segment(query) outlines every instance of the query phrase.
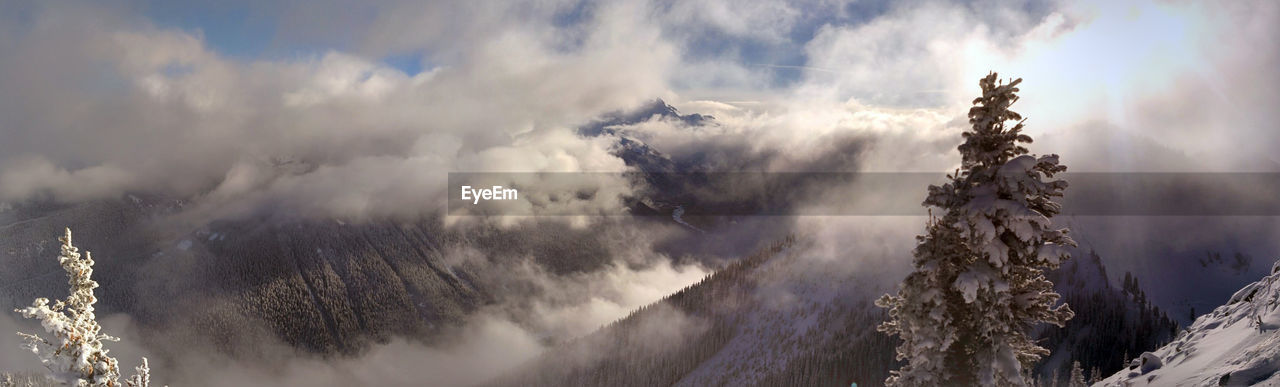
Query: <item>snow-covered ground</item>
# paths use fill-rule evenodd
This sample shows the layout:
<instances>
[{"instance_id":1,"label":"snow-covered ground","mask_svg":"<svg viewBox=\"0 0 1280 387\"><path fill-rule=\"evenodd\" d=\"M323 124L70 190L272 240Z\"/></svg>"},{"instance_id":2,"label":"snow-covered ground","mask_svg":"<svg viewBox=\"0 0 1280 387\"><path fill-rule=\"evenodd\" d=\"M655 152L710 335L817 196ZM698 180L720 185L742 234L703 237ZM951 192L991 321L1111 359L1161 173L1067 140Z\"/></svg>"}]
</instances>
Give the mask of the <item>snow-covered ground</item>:
<instances>
[{"instance_id":1,"label":"snow-covered ground","mask_svg":"<svg viewBox=\"0 0 1280 387\"><path fill-rule=\"evenodd\" d=\"M1096 384L1103 386L1199 386L1242 385L1280 386L1280 341L1280 262L1277 262L1267 277L1246 286L1234 294L1226 304L1199 318L1173 342L1155 351L1140 356L1127 368Z\"/></svg>"}]
</instances>

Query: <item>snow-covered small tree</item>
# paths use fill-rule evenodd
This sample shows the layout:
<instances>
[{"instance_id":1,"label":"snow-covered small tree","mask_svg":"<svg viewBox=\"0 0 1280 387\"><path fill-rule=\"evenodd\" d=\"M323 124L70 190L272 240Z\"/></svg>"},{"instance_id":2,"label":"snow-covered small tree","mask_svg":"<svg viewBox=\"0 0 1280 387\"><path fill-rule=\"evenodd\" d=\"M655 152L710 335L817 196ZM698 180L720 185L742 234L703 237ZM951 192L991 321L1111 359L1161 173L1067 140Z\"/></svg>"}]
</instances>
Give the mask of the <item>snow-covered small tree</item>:
<instances>
[{"instance_id":1,"label":"snow-covered small tree","mask_svg":"<svg viewBox=\"0 0 1280 387\"><path fill-rule=\"evenodd\" d=\"M135 367L135 374L126 382L129 387L150 387L150 369L148 360L144 357L138 367Z\"/></svg>"},{"instance_id":2,"label":"snow-covered small tree","mask_svg":"<svg viewBox=\"0 0 1280 387\"><path fill-rule=\"evenodd\" d=\"M50 377L60 382L77 386L120 386L118 364L103 345L103 341L118 341L118 339L102 333L94 312L94 305L97 301L93 291L99 284L91 278L94 262L89 251L82 257L77 248L72 245L71 232L68 227L64 236L58 239L62 242L59 263L69 277L68 283L70 287L68 297L50 305L48 298L37 298L30 307L15 310L25 317L39 320L42 326L52 337L48 339L33 334L17 333L26 340L24 347L39 356L43 365L50 371ZM142 367L138 367L139 375L135 375L130 381L149 382L149 369L144 357ZM129 382L129 386L147 386Z\"/></svg>"},{"instance_id":3,"label":"snow-covered small tree","mask_svg":"<svg viewBox=\"0 0 1280 387\"><path fill-rule=\"evenodd\" d=\"M1089 385L1084 375L1084 372L1079 362L1080 361L1074 361L1072 365L1071 373L1068 386L1071 387L1088 387Z\"/></svg>"},{"instance_id":4,"label":"snow-covered small tree","mask_svg":"<svg viewBox=\"0 0 1280 387\"><path fill-rule=\"evenodd\" d=\"M931 216L914 252L913 269L895 295L884 295L876 304L889 309L889 319L878 329L903 338L896 357L907 362L885 382L890 385L1029 385L1025 371L1049 351L1035 344L1026 333L1037 323L1063 324L1074 315L1066 305L1055 305L1060 297L1043 274L1070 257L1066 247L1074 245L1066 229L1055 229L1049 220L1061 210L1053 198L1061 196L1068 183L1051 178L1066 169L1055 155L1033 157L1022 144L1032 140L1022 132L1024 119L1009 108L1017 99L1019 79L1003 84L993 72L979 81L982 93L969 112L970 129L962 134L964 141L958 148L962 158L961 167L943 186L930 186L924 205L944 210L940 218Z\"/></svg>"}]
</instances>

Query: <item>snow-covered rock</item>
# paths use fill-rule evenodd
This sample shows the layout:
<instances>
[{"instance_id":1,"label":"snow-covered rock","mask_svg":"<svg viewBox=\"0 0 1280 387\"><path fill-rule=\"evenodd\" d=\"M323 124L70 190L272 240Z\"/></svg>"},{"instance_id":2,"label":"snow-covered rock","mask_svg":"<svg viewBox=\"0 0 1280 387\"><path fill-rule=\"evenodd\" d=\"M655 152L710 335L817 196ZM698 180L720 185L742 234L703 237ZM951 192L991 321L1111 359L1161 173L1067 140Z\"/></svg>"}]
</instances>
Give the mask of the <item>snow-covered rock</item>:
<instances>
[{"instance_id":1,"label":"snow-covered rock","mask_svg":"<svg viewBox=\"0 0 1280 387\"><path fill-rule=\"evenodd\" d=\"M1140 356L1139 366L1142 374L1146 374L1150 372L1158 369L1162 366L1162 362L1160 358L1151 352L1145 352Z\"/></svg>"},{"instance_id":2,"label":"snow-covered rock","mask_svg":"<svg viewBox=\"0 0 1280 387\"><path fill-rule=\"evenodd\" d=\"M1227 303L1200 317L1171 343L1155 351L1144 353L1135 362L1137 366L1126 369L1099 382L1099 386L1141 386L1145 385L1176 386L1259 385L1280 386L1280 261L1268 276L1244 287L1230 298Z\"/></svg>"}]
</instances>

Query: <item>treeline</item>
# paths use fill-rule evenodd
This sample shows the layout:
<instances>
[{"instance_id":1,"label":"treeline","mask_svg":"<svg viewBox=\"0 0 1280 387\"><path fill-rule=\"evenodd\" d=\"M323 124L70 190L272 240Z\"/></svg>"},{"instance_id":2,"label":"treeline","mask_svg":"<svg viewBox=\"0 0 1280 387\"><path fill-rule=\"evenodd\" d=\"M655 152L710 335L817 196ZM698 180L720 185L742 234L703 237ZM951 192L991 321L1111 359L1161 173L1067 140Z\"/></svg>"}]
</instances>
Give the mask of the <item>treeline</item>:
<instances>
[{"instance_id":1,"label":"treeline","mask_svg":"<svg viewBox=\"0 0 1280 387\"><path fill-rule=\"evenodd\" d=\"M1180 329L1177 322L1148 300L1136 277L1126 271L1120 290L1111 286L1097 253L1091 252L1087 255L1075 257L1060 269L1050 273L1049 277L1076 314L1063 328L1047 326L1038 335L1044 346L1052 351L1051 356L1038 365L1036 373L1042 381L1047 382L1056 376L1058 381L1065 381L1070 374L1072 361L1079 361L1088 378L1111 375L1123 368L1128 361L1144 352L1156 349L1171 341Z\"/></svg>"},{"instance_id":2,"label":"treeline","mask_svg":"<svg viewBox=\"0 0 1280 387\"><path fill-rule=\"evenodd\" d=\"M53 381L43 374L29 373L0 373L0 387L60 387L65 386L65 384Z\"/></svg>"},{"instance_id":3,"label":"treeline","mask_svg":"<svg viewBox=\"0 0 1280 387\"><path fill-rule=\"evenodd\" d=\"M834 331L830 341L812 347L801 355L787 362L786 366L768 373L766 377L758 381L757 386L817 386L846 387L855 382L858 386L882 386L889 375L889 370L899 367L901 363L894 358L894 350L900 343L897 337L885 335L875 330L875 326L886 319L884 310L865 302L861 302L845 316L844 329Z\"/></svg>"}]
</instances>

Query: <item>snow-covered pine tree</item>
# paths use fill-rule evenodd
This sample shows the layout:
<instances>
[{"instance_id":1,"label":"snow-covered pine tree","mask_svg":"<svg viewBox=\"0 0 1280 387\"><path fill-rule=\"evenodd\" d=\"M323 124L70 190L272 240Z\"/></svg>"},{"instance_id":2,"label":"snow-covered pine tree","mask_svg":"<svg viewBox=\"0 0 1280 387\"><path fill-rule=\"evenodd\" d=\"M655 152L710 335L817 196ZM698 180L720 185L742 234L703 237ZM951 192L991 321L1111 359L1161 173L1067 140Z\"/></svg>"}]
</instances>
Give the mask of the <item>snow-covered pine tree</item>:
<instances>
[{"instance_id":1,"label":"snow-covered pine tree","mask_svg":"<svg viewBox=\"0 0 1280 387\"><path fill-rule=\"evenodd\" d=\"M150 371L148 359L143 356L141 363L138 367L135 367L135 374L129 378L126 382L129 387L150 387Z\"/></svg>"},{"instance_id":2,"label":"snow-covered pine tree","mask_svg":"<svg viewBox=\"0 0 1280 387\"><path fill-rule=\"evenodd\" d=\"M1074 361L1072 365L1071 373L1068 386L1071 387L1088 387L1089 385L1086 381L1083 370L1081 366L1079 361Z\"/></svg>"},{"instance_id":3,"label":"snow-covered pine tree","mask_svg":"<svg viewBox=\"0 0 1280 387\"><path fill-rule=\"evenodd\" d=\"M964 143L957 147L962 157L961 168L942 186L930 186L924 205L943 209L940 219L931 216L914 252L914 271L903 281L896 295L884 295L876 304L889 309L889 319L878 329L903 339L896 356L907 363L885 380L888 385L1005 385L1024 386L1031 383L1022 372L1049 352L1031 341L1026 332L1039 322L1061 326L1074 315L1066 305L1055 306L1059 297L1043 274L1070 257L1066 247L1075 245L1065 229L1054 229L1049 219L1061 210L1053 198L1061 196L1068 183L1051 178L1067 168L1059 164L1057 155L1032 156L1022 144L1033 140L1022 132L1024 119L1008 108L1017 100L1019 79L1008 83L998 82L994 72L979 81L983 96L976 98L968 116L972 129L963 133Z\"/></svg>"},{"instance_id":4,"label":"snow-covered pine tree","mask_svg":"<svg viewBox=\"0 0 1280 387\"><path fill-rule=\"evenodd\" d=\"M15 310L25 317L38 319L46 331L54 336L49 340L33 334L17 333L27 341L24 347L39 356L43 365L50 371L50 378L62 383L78 386L109 387L121 386L117 361L108 355L109 350L103 347L103 341L118 341L118 339L102 333L94 312L94 305L97 301L93 291L99 284L91 278L94 263L90 253L86 252L82 259L78 249L72 245L71 232L68 227L64 236L58 239L62 242L59 263L69 277L69 296L50 305L48 298L37 298L30 307ZM142 366L137 368L138 373L128 382L128 386L143 387L149 383L149 370L145 357Z\"/></svg>"}]
</instances>

